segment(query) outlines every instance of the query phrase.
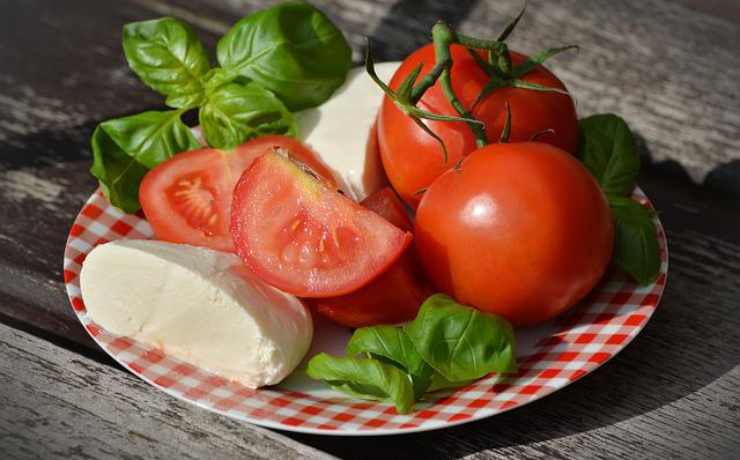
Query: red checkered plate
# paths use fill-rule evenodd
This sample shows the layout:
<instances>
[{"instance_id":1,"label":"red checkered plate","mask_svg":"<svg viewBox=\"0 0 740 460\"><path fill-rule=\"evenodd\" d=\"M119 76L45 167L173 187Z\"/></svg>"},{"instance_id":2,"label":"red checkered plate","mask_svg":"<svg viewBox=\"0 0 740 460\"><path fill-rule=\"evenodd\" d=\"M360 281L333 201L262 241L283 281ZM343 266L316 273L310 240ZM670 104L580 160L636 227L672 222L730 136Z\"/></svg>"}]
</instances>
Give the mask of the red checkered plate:
<instances>
[{"instance_id":1,"label":"red checkered plate","mask_svg":"<svg viewBox=\"0 0 740 460\"><path fill-rule=\"evenodd\" d=\"M400 416L391 405L349 399L308 378L302 365L284 382L274 387L252 390L165 355L159 350L146 347L129 338L110 334L93 322L86 312L80 291L78 275L86 254L97 244L121 238L152 238L152 231L146 220L136 215L127 215L110 205L99 191L92 195L79 214L71 228L64 259L64 277L69 299L79 319L96 342L117 361L136 375L165 392L199 406L237 419L273 428L304 432L343 435L382 435L436 429L488 417L534 401L570 384L597 368L625 347L643 328L659 303L666 281L668 257L664 231L656 216L662 261L660 277L652 285L640 287L613 273L579 306L562 316L544 325L517 331L519 372L512 376L491 375L457 391L437 394L434 398L417 404L417 410L410 414ZM319 320L308 358L321 350L341 355L351 331ZM649 206L646 196L637 189L636 197Z\"/></svg>"}]
</instances>

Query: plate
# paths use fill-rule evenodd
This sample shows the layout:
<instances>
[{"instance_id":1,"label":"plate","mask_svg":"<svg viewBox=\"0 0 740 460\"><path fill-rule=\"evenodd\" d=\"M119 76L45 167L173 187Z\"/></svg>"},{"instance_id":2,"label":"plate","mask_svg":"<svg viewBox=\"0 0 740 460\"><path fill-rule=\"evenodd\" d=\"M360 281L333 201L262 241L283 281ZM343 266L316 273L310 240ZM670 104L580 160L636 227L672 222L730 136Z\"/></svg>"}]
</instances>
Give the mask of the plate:
<instances>
[{"instance_id":1,"label":"plate","mask_svg":"<svg viewBox=\"0 0 740 460\"><path fill-rule=\"evenodd\" d=\"M229 417L267 427L300 432L340 435L386 435L443 428L495 415L532 402L569 385L598 368L629 344L645 326L659 302L666 283L668 256L664 230L655 216L661 251L661 270L656 282L647 286L638 286L617 273L612 273L578 306L552 321L540 326L517 330L519 372L511 376L490 375L464 388L437 394L432 399L418 403L414 413L399 415L391 405L349 399L308 378L303 371L305 362L287 379L278 386L253 390L166 355L160 350L142 345L127 337L110 334L92 321L86 312L79 285L79 273L86 255L95 245L122 238L152 238L152 230L142 215L128 215L111 206L100 191L96 191L84 205L71 228L64 256L64 280L72 307L89 334L114 359L137 376L170 395ZM341 355L352 331L318 319L313 343L307 359L321 350ZM647 206L651 206L646 196L638 188L634 196Z\"/></svg>"}]
</instances>

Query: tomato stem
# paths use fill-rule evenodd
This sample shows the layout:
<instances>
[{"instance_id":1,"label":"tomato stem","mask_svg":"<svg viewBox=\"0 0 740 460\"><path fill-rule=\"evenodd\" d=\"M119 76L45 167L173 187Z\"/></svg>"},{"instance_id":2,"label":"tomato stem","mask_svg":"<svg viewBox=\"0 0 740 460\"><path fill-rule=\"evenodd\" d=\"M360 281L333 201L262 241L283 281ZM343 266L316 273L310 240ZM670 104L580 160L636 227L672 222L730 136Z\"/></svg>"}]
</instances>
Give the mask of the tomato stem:
<instances>
[{"instance_id":1,"label":"tomato stem","mask_svg":"<svg viewBox=\"0 0 740 460\"><path fill-rule=\"evenodd\" d=\"M506 107L507 111L504 126L501 133L499 143L509 143L510 139L511 129L511 121L512 115L510 102L507 99L506 103Z\"/></svg>"},{"instance_id":2,"label":"tomato stem","mask_svg":"<svg viewBox=\"0 0 740 460\"><path fill-rule=\"evenodd\" d=\"M457 97L453 89L450 70L452 65L452 60L450 54L450 47L453 43L457 42L458 38L455 33L448 25L439 20L432 29L432 35L435 52L435 58L436 62L445 64L439 76L439 81L444 94L458 114L463 118L474 119L473 115L464 107ZM487 141L484 124L467 122L469 126L476 138L476 143L479 148L487 145Z\"/></svg>"},{"instance_id":3,"label":"tomato stem","mask_svg":"<svg viewBox=\"0 0 740 460\"><path fill-rule=\"evenodd\" d=\"M411 96L411 100L412 104L416 104L427 90L436 83L443 71L451 66L451 61L448 54L447 59L441 61L437 60L436 64L428 74L412 89Z\"/></svg>"}]
</instances>

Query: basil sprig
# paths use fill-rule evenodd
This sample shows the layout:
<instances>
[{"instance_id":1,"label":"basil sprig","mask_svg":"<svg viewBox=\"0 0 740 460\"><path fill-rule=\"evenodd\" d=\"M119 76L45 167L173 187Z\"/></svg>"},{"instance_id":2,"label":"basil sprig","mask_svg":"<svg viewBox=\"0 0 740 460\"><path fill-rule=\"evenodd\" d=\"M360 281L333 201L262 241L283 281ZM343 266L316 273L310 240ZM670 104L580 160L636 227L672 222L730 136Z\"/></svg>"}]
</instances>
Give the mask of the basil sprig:
<instances>
[{"instance_id":1,"label":"basil sprig","mask_svg":"<svg viewBox=\"0 0 740 460\"><path fill-rule=\"evenodd\" d=\"M191 27L179 20L168 17L126 24L123 29L123 50L129 66L142 82L164 96L166 105L179 110L167 112L151 112L105 121L98 126L92 135L93 165L91 170L111 203L128 213L139 210L138 187L147 171L177 153L200 147L180 118L188 110L198 110L205 139L209 146L228 150L252 138L266 134L296 135L297 127L291 111L320 105L343 83L351 64L351 50L340 30L322 13L307 3L291 2L254 13L239 21L218 43L218 60L222 67L211 68L209 55Z\"/></svg>"},{"instance_id":2,"label":"basil sprig","mask_svg":"<svg viewBox=\"0 0 740 460\"><path fill-rule=\"evenodd\" d=\"M501 372L516 372L516 365L514 353L514 334L512 326L504 319L496 315L484 313L477 309L462 306L446 295L437 294L428 298L419 311L415 320L403 328L423 359L448 381L454 382L476 380L494 371Z\"/></svg>"},{"instance_id":3,"label":"basil sprig","mask_svg":"<svg viewBox=\"0 0 740 460\"><path fill-rule=\"evenodd\" d=\"M123 50L129 66L145 84L166 97L166 105L175 108L192 108L201 104L205 96L202 79L210 69L209 58L202 44L190 26L178 20L167 18L137 22L126 24L123 29Z\"/></svg>"},{"instance_id":4,"label":"basil sprig","mask_svg":"<svg viewBox=\"0 0 740 460\"><path fill-rule=\"evenodd\" d=\"M640 284L648 284L656 279L660 271L660 255L656 229L653 221L654 213L630 197L635 187L640 167L640 160L635 145L633 135L625 121L619 116L612 114L598 114L579 120L580 145L579 155L582 162L599 183L606 196L614 218L615 236L613 262Z\"/></svg>"},{"instance_id":5,"label":"basil sprig","mask_svg":"<svg viewBox=\"0 0 740 460\"><path fill-rule=\"evenodd\" d=\"M199 115L201 127L207 140L212 147L221 148L232 148L245 140L266 134L278 134L296 136L297 126L293 116L275 95L255 82L250 82L243 84L232 82L219 87L210 94L205 104L201 107Z\"/></svg>"},{"instance_id":6,"label":"basil sprig","mask_svg":"<svg viewBox=\"0 0 740 460\"><path fill-rule=\"evenodd\" d=\"M371 358L337 357L323 353L319 353L311 359L308 365L308 375L316 379L320 379L336 390L357 398L384 402L393 403L399 413L407 413L412 409L414 402L414 393L411 382L406 373L396 367Z\"/></svg>"},{"instance_id":7,"label":"basil sprig","mask_svg":"<svg viewBox=\"0 0 740 460\"><path fill-rule=\"evenodd\" d=\"M615 223L615 238L614 263L630 275L640 284L648 284L654 281L659 274L660 266L659 248L656 229L653 223L654 212L628 197L610 196L609 201Z\"/></svg>"},{"instance_id":8,"label":"basil sprig","mask_svg":"<svg viewBox=\"0 0 740 460\"><path fill-rule=\"evenodd\" d=\"M408 373L414 390L414 395L417 399L424 394L429 386L433 373L433 368L427 364L416 350L411 340L402 328L383 325L361 328L356 330L346 347L346 355L353 356L364 354L381 361L387 362Z\"/></svg>"},{"instance_id":9,"label":"basil sprig","mask_svg":"<svg viewBox=\"0 0 740 460\"><path fill-rule=\"evenodd\" d=\"M640 168L640 158L635 148L633 136L626 122L619 116L612 114L598 114L579 120L580 141L579 146L581 160L597 180L605 194L627 196L631 194L634 189Z\"/></svg>"},{"instance_id":10,"label":"basil sprig","mask_svg":"<svg viewBox=\"0 0 740 460\"><path fill-rule=\"evenodd\" d=\"M307 373L311 378L323 381L336 390L360 398L394 403L399 414L412 410L415 401L421 399L424 394L441 389L462 387L492 372L505 373L516 372L517 367L514 354L515 340L512 326L502 318L458 303L445 294L434 294L423 303L414 321L402 327L376 326L357 329L348 343L345 357L336 357L321 352L308 362Z\"/></svg>"},{"instance_id":11,"label":"basil sprig","mask_svg":"<svg viewBox=\"0 0 740 460\"><path fill-rule=\"evenodd\" d=\"M218 62L223 69L256 82L278 95L290 110L296 111L319 105L328 98L343 83L351 65L351 49L340 30L320 11L305 2L287 2L246 17L237 22L218 43L217 52Z\"/></svg>"},{"instance_id":12,"label":"basil sprig","mask_svg":"<svg viewBox=\"0 0 740 460\"><path fill-rule=\"evenodd\" d=\"M139 209L138 192L139 183L148 170L171 157L174 153L197 148L199 144L188 127L181 121L182 109L169 111L150 111L131 116L106 121L98 125L94 131L91 140L93 159L91 173L98 179L102 189L110 201L125 212L132 213Z\"/></svg>"}]
</instances>

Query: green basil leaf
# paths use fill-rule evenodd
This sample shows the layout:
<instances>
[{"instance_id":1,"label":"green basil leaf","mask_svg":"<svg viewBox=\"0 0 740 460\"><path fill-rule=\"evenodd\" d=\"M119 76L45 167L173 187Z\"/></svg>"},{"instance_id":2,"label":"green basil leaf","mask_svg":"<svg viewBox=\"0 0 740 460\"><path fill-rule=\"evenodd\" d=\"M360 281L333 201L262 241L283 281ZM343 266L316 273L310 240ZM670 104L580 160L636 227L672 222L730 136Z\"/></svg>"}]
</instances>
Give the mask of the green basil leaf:
<instances>
[{"instance_id":1,"label":"green basil leaf","mask_svg":"<svg viewBox=\"0 0 740 460\"><path fill-rule=\"evenodd\" d=\"M386 326L374 326L357 329L352 336L347 346L346 352L349 357L361 354L367 354L371 357L382 361L386 361L398 367L408 373L412 380L415 395L417 398L424 394L428 387L434 370L425 363L404 331L400 327Z\"/></svg>"},{"instance_id":2,"label":"green basil leaf","mask_svg":"<svg viewBox=\"0 0 740 460\"><path fill-rule=\"evenodd\" d=\"M140 208L138 197L139 184L147 171L177 153L200 147L190 130L180 119L182 110L171 111L151 111L131 116L105 121L97 126L91 138L93 161L91 172L99 181L101 188L112 204L128 213L133 213Z\"/></svg>"},{"instance_id":3,"label":"green basil leaf","mask_svg":"<svg viewBox=\"0 0 740 460\"><path fill-rule=\"evenodd\" d=\"M457 388L463 387L468 385L474 382L476 380L453 381L449 381L443 376L437 372L434 372L430 380L429 388L427 388L427 392L433 392L441 390Z\"/></svg>"},{"instance_id":4,"label":"green basil leaf","mask_svg":"<svg viewBox=\"0 0 740 460\"><path fill-rule=\"evenodd\" d=\"M341 31L321 12L309 4L301 2L288 2L252 14L238 21L219 42L217 48L218 62L223 68L257 82L277 95L292 112L319 105L328 99L331 95L344 81L351 66L351 50Z\"/></svg>"},{"instance_id":5,"label":"green basil leaf","mask_svg":"<svg viewBox=\"0 0 740 460\"><path fill-rule=\"evenodd\" d=\"M216 148L227 149L233 148L249 139L266 134L278 134L296 136L297 126L293 116L276 96L253 81L246 84L232 82L221 85L210 94L205 104L201 107L199 116L202 129L209 145Z\"/></svg>"},{"instance_id":6,"label":"green basil leaf","mask_svg":"<svg viewBox=\"0 0 740 460\"><path fill-rule=\"evenodd\" d=\"M427 299L422 305L414 321L403 327L405 331L424 360L447 380L454 382L478 379L492 372L516 372L516 365L514 347L515 340L513 329L509 323L496 315L484 313L476 309L461 305L445 294L435 294Z\"/></svg>"},{"instance_id":7,"label":"green basil leaf","mask_svg":"<svg viewBox=\"0 0 740 460\"><path fill-rule=\"evenodd\" d=\"M172 18L163 18L159 19L125 24L123 31L123 46L125 55L130 67L142 81L156 91L166 96L166 105L176 108L190 108L198 106L203 101L204 93L202 79L210 68L208 55L193 30L187 24Z\"/></svg>"},{"instance_id":8,"label":"green basil leaf","mask_svg":"<svg viewBox=\"0 0 740 460\"><path fill-rule=\"evenodd\" d=\"M393 403L399 413L408 413L414 406L414 392L409 378L406 373L393 366L375 359L367 358L336 357L323 353L319 353L310 360L307 366L307 373L309 377L323 381L336 390L357 398Z\"/></svg>"},{"instance_id":9,"label":"green basil leaf","mask_svg":"<svg viewBox=\"0 0 740 460\"><path fill-rule=\"evenodd\" d=\"M206 97L208 97L214 93L218 88L228 83L235 81L244 84L249 83L249 80L236 74L230 73L222 68L218 67L212 69L204 76L203 80L205 89Z\"/></svg>"},{"instance_id":10,"label":"green basil leaf","mask_svg":"<svg viewBox=\"0 0 740 460\"><path fill-rule=\"evenodd\" d=\"M579 123L579 133L580 137L579 154L582 162L597 180L606 194L627 196L631 194L635 186L640 167L640 159L636 150L633 136L626 122L619 116L612 114L600 114L581 119Z\"/></svg>"},{"instance_id":11,"label":"green basil leaf","mask_svg":"<svg viewBox=\"0 0 740 460\"><path fill-rule=\"evenodd\" d=\"M609 202L615 221L615 242L613 259L616 265L630 275L640 284L649 284L656 279L660 271L661 261L656 229L653 220L653 212L630 198L624 197L609 196Z\"/></svg>"}]
</instances>

